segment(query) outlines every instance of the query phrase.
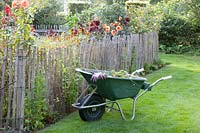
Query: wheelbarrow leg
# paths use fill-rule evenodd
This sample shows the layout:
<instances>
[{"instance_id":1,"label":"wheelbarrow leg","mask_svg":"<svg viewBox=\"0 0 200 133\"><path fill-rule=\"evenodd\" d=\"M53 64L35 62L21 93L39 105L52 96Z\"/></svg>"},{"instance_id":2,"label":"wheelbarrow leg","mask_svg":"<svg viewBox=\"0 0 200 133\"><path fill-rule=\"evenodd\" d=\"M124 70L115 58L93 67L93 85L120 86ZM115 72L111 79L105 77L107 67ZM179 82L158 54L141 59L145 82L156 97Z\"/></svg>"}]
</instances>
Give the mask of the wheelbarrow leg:
<instances>
[{"instance_id":1,"label":"wheelbarrow leg","mask_svg":"<svg viewBox=\"0 0 200 133\"><path fill-rule=\"evenodd\" d=\"M109 111L113 110L114 103L113 102L110 108L108 108L107 112L111 112Z\"/></svg>"},{"instance_id":2,"label":"wheelbarrow leg","mask_svg":"<svg viewBox=\"0 0 200 133\"><path fill-rule=\"evenodd\" d=\"M133 114L131 119L132 121L135 117L136 107L136 100L138 99L134 98L133 101Z\"/></svg>"},{"instance_id":3,"label":"wheelbarrow leg","mask_svg":"<svg viewBox=\"0 0 200 133\"><path fill-rule=\"evenodd\" d=\"M133 114L131 119L132 121L135 117L136 112L135 114L136 111L136 103L137 99L147 92L149 88L146 89L141 93L140 94L133 98Z\"/></svg>"},{"instance_id":4,"label":"wheelbarrow leg","mask_svg":"<svg viewBox=\"0 0 200 133\"><path fill-rule=\"evenodd\" d=\"M120 105L121 104L116 101L110 101L109 105L111 103L113 104L110 106L106 106L108 109L109 107L108 111L113 110L119 111L121 116L123 120L126 120L126 118L124 114ZM117 109L113 107L114 105L115 103L117 105Z\"/></svg>"},{"instance_id":5,"label":"wheelbarrow leg","mask_svg":"<svg viewBox=\"0 0 200 133\"><path fill-rule=\"evenodd\" d=\"M88 92L89 87L91 87L89 84L86 89L84 89L76 100L76 102L77 104L82 97L83 97L86 92L87 90Z\"/></svg>"},{"instance_id":6,"label":"wheelbarrow leg","mask_svg":"<svg viewBox=\"0 0 200 133\"><path fill-rule=\"evenodd\" d=\"M126 120L126 119L123 112L121 107L119 103L117 102L115 102L118 107L120 114L122 118L122 119Z\"/></svg>"}]
</instances>

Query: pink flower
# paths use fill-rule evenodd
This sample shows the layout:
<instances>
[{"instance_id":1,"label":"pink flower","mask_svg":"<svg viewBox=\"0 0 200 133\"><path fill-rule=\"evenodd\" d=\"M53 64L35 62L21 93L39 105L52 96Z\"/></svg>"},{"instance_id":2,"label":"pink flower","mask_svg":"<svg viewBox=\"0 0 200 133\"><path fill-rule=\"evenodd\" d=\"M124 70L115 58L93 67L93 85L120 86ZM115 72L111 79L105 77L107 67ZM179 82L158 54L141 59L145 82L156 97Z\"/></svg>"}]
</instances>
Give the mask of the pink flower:
<instances>
[{"instance_id":1,"label":"pink flower","mask_svg":"<svg viewBox=\"0 0 200 133\"><path fill-rule=\"evenodd\" d=\"M11 10L10 6L6 4L4 8L5 14L9 16L10 16L11 12Z\"/></svg>"},{"instance_id":2,"label":"pink flower","mask_svg":"<svg viewBox=\"0 0 200 133\"><path fill-rule=\"evenodd\" d=\"M20 7L26 8L30 5L29 4L28 0L22 0L20 4L22 6Z\"/></svg>"},{"instance_id":3,"label":"pink flower","mask_svg":"<svg viewBox=\"0 0 200 133\"><path fill-rule=\"evenodd\" d=\"M6 24L6 22L7 22L5 17L2 17L1 21L2 25Z\"/></svg>"}]
</instances>

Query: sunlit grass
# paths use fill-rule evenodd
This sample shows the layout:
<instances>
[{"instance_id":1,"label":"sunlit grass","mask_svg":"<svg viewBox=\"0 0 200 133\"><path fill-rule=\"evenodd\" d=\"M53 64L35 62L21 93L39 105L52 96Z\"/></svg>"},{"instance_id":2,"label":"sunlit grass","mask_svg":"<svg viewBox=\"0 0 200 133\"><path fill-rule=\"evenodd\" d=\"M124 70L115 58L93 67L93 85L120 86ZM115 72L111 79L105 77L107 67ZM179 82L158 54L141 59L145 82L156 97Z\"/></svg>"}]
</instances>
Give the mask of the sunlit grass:
<instances>
[{"instance_id":1,"label":"sunlit grass","mask_svg":"<svg viewBox=\"0 0 200 133\"><path fill-rule=\"evenodd\" d=\"M161 77L168 75L172 75L174 79L164 81L156 86L149 92L143 96L138 100L136 112L136 117L133 121L129 120L126 121L122 120L118 112L112 111L114 112L105 113L101 120L94 122L83 122L79 117L77 112L71 114L63 119L57 123L39 132L42 133L106 133L170 133L198 133L200 130L200 91L200 57L193 57L181 55L166 55L162 54L160 59L171 64L151 74L147 75L150 83ZM126 117L131 117L132 101L131 99L124 99L120 101L125 113Z\"/></svg>"}]
</instances>

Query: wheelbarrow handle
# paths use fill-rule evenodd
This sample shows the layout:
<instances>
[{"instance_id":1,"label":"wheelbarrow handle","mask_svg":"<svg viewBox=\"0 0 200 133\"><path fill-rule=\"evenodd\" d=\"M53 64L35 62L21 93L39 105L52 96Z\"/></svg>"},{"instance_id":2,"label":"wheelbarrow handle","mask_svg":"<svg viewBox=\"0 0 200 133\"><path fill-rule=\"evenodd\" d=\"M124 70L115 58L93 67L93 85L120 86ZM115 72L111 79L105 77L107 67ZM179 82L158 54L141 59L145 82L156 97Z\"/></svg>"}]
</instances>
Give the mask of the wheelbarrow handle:
<instances>
[{"instance_id":1,"label":"wheelbarrow handle","mask_svg":"<svg viewBox=\"0 0 200 133\"><path fill-rule=\"evenodd\" d=\"M161 81L165 80L170 79L172 78L171 74L170 76L163 77L157 80L150 85L150 89L151 88L157 84Z\"/></svg>"},{"instance_id":2,"label":"wheelbarrow handle","mask_svg":"<svg viewBox=\"0 0 200 133\"><path fill-rule=\"evenodd\" d=\"M171 74L170 76L162 77L162 81L163 80L171 79L172 78Z\"/></svg>"},{"instance_id":3,"label":"wheelbarrow handle","mask_svg":"<svg viewBox=\"0 0 200 133\"><path fill-rule=\"evenodd\" d=\"M137 73L143 72L144 70L144 68L140 68L142 69L139 69L133 72L131 75L133 75Z\"/></svg>"}]
</instances>

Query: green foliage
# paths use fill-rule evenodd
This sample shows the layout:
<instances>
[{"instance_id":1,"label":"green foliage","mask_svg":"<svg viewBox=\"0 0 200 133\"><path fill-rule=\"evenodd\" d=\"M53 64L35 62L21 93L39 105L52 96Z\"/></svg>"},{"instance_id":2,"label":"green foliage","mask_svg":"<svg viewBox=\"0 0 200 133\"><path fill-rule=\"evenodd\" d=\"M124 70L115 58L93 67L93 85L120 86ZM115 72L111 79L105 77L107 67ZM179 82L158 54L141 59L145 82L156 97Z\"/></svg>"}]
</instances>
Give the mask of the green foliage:
<instances>
[{"instance_id":1,"label":"green foliage","mask_svg":"<svg viewBox=\"0 0 200 133\"><path fill-rule=\"evenodd\" d=\"M190 17L191 21L197 25L200 25L200 0L187 0L186 2L187 6L189 9L189 13L191 16Z\"/></svg>"},{"instance_id":2,"label":"green foliage","mask_svg":"<svg viewBox=\"0 0 200 133\"><path fill-rule=\"evenodd\" d=\"M11 4L13 0L0 0L0 11L3 11L4 7L6 3L10 5L11 5Z\"/></svg>"},{"instance_id":3,"label":"green foliage","mask_svg":"<svg viewBox=\"0 0 200 133\"><path fill-rule=\"evenodd\" d=\"M131 5L128 10L131 15L131 24L132 32L135 33L142 33L146 32L159 31L160 27L160 24L163 18L163 14L162 13L157 7L157 5L146 5L146 7L141 6L141 7L137 5Z\"/></svg>"},{"instance_id":4,"label":"green foliage","mask_svg":"<svg viewBox=\"0 0 200 133\"><path fill-rule=\"evenodd\" d=\"M127 15L127 13L124 6L120 4L116 3L113 3L115 4L105 6L101 8L96 10L96 14L94 14L98 17L100 17L100 19L103 23L107 23L108 24L112 23L116 21L118 21L118 19L121 15L121 17L126 17Z\"/></svg>"},{"instance_id":5,"label":"green foliage","mask_svg":"<svg viewBox=\"0 0 200 133\"><path fill-rule=\"evenodd\" d=\"M162 8L164 14L164 18L161 24L161 29L159 33L160 44L161 43L162 44L160 48L161 50L166 52L167 53L175 53L179 54L186 53L192 53L189 51L193 50L196 51L200 42L200 27L195 20L190 14L193 14L190 12L194 12L187 6L190 5L186 2L188 1L172 0L174 1L170 1L167 3L160 3L160 8ZM199 53L197 52L193 52L193 53L197 54Z\"/></svg>"},{"instance_id":6,"label":"green foliage","mask_svg":"<svg viewBox=\"0 0 200 133\"><path fill-rule=\"evenodd\" d=\"M152 73L152 72L157 70L160 69L166 65L168 64L166 63L165 63L161 60L157 60L159 61L155 61L151 64L147 63L145 63L144 67L145 71L145 75L146 74Z\"/></svg>"},{"instance_id":7,"label":"green foliage","mask_svg":"<svg viewBox=\"0 0 200 133\"><path fill-rule=\"evenodd\" d=\"M76 63L74 64L69 67L67 67L63 68L63 76L62 83L63 95L65 100L67 104L67 105L71 105L75 100L77 97L81 84L81 80L82 78L79 73L76 72L75 69L77 67Z\"/></svg>"},{"instance_id":8,"label":"green foliage","mask_svg":"<svg viewBox=\"0 0 200 133\"><path fill-rule=\"evenodd\" d=\"M73 29L72 28L77 26L77 22L78 23L80 19L79 18L75 13L74 15L71 13L69 13L66 18L66 25L67 25L69 29Z\"/></svg>"},{"instance_id":9,"label":"green foliage","mask_svg":"<svg viewBox=\"0 0 200 133\"><path fill-rule=\"evenodd\" d=\"M162 0L150 0L150 3L153 4L157 4L159 2L164 1Z\"/></svg>"},{"instance_id":10,"label":"green foliage","mask_svg":"<svg viewBox=\"0 0 200 133\"><path fill-rule=\"evenodd\" d=\"M84 3L69 3L68 7L71 13L73 14L80 13L84 10L89 8L90 7L90 3L86 3L88 2Z\"/></svg>"},{"instance_id":11,"label":"green foliage","mask_svg":"<svg viewBox=\"0 0 200 133\"><path fill-rule=\"evenodd\" d=\"M56 25L64 24L65 22L65 16L61 14L57 13L61 10L61 3L59 1L55 0L48 0L48 2L42 9L38 9L38 10L34 18L33 24L34 22L35 26L37 24L50 24L54 25L58 24Z\"/></svg>"},{"instance_id":12,"label":"green foliage","mask_svg":"<svg viewBox=\"0 0 200 133\"><path fill-rule=\"evenodd\" d=\"M47 102L45 96L46 92L45 87L45 80L43 74L40 74L35 77L34 89L33 87L28 93L25 98L25 124L25 129L29 131L30 130L34 130L44 128L44 120L47 115L48 115L48 111Z\"/></svg>"},{"instance_id":13,"label":"green foliage","mask_svg":"<svg viewBox=\"0 0 200 133\"><path fill-rule=\"evenodd\" d=\"M183 19L172 16L167 18L163 21L161 30L159 34L161 44L165 46L161 48L164 50L168 53L183 53L188 52L190 51L192 47L194 47L198 45L200 41L200 36L199 38L200 32L200 27L195 26L191 23L184 20Z\"/></svg>"},{"instance_id":14,"label":"green foliage","mask_svg":"<svg viewBox=\"0 0 200 133\"><path fill-rule=\"evenodd\" d=\"M86 10L82 11L82 13L77 15L80 19L78 19L82 22L87 22L95 18L99 18L103 24L104 23L109 24L119 20L120 15L122 17L126 17L127 15L127 13L124 6L120 4L116 3L115 3L111 5L106 5L102 7L92 7Z\"/></svg>"},{"instance_id":15,"label":"green foliage","mask_svg":"<svg viewBox=\"0 0 200 133\"><path fill-rule=\"evenodd\" d=\"M0 34L1 38L0 42L9 46L17 46L17 45L21 47L26 48L34 44L34 40L33 36L30 31L30 25L32 22L34 15L35 11L35 7L33 5L29 5L29 7L22 7L22 6L15 8L16 7L10 8L9 14L6 14L5 11L0 15L2 15L1 18L6 20L5 22L0 24Z\"/></svg>"}]
</instances>

